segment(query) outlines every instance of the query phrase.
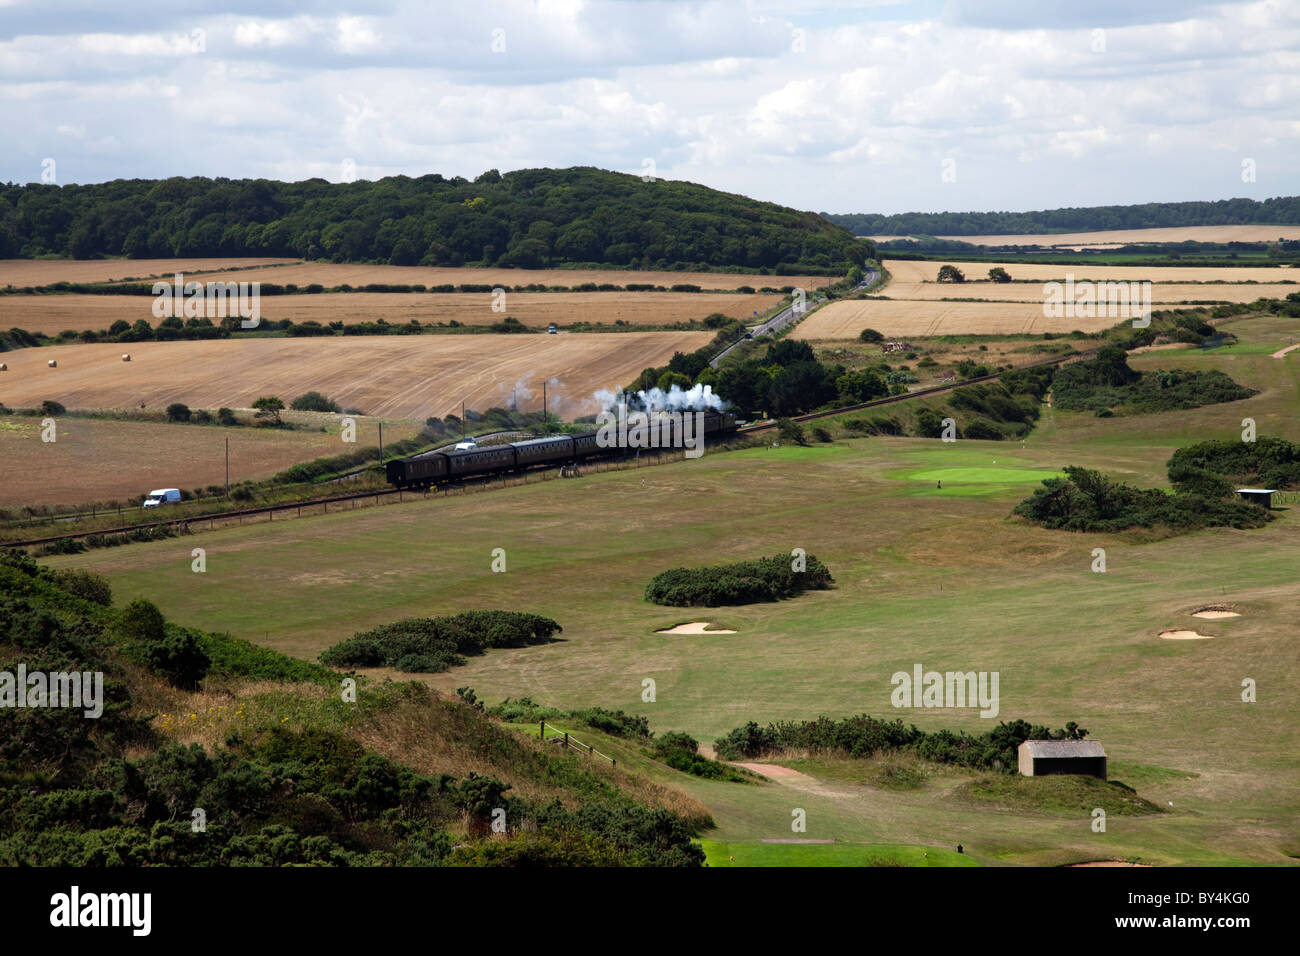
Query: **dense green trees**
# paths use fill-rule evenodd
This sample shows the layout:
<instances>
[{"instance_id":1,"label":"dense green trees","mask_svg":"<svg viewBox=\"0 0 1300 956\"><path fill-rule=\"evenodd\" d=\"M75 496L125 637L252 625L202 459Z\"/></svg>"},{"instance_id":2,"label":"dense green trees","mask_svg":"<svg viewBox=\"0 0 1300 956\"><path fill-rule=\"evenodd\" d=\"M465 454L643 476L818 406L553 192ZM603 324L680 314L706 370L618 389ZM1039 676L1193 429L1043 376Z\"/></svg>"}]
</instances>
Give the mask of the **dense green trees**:
<instances>
[{"instance_id":1,"label":"dense green trees","mask_svg":"<svg viewBox=\"0 0 1300 956\"><path fill-rule=\"evenodd\" d=\"M875 255L873 246L819 216L685 182L642 178L585 167L527 170L470 180L433 174L336 185L317 178L296 183L218 179L117 180L97 185L0 185L0 258L46 255L156 257L191 256L281 256L408 265L490 265L530 268L574 263L639 268L737 268L779 272L840 271Z\"/></svg>"}]
</instances>

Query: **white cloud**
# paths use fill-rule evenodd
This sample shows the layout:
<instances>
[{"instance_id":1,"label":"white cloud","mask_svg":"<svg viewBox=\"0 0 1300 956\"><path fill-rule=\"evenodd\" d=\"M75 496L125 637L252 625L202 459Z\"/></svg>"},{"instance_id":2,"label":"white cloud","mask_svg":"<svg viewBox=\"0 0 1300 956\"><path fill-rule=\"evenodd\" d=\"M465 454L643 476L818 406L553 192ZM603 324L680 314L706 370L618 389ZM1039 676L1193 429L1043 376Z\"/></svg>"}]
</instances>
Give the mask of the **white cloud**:
<instances>
[{"instance_id":1,"label":"white cloud","mask_svg":"<svg viewBox=\"0 0 1300 956\"><path fill-rule=\"evenodd\" d=\"M324 0L288 4L214 0L158 16L128 2L111 17L77 24L32 5L0 44L0 119L12 134L0 159L0 177L26 181L41 156L60 155L60 177L89 182L121 176L202 175L336 178L344 157L367 179L394 173L474 176L486 168L584 164L634 172L651 157L661 177L686 178L808 209L899 211L918 208L1009 208L1300 192L1294 152L1300 133L1300 7L1267 1L1217 6L1160 1L1149 16L1121 0L1100 0L1093 19L1107 24L1105 53L1092 52L1092 21L1066 12L1019 14L1012 0L865 4L839 0L660 0L625 3L572 0L496 0L436 7L407 0L345 13ZM1243 185L1232 166L1241 154L1258 159L1261 182ZM949 156L959 159L959 180L938 190L938 162ZM506 29L506 52L491 53L491 30ZM791 50L791 28L804 30L806 53ZM1219 166L1203 156L1232 143ZM168 149L157 149L159 121L166 125Z\"/></svg>"}]
</instances>

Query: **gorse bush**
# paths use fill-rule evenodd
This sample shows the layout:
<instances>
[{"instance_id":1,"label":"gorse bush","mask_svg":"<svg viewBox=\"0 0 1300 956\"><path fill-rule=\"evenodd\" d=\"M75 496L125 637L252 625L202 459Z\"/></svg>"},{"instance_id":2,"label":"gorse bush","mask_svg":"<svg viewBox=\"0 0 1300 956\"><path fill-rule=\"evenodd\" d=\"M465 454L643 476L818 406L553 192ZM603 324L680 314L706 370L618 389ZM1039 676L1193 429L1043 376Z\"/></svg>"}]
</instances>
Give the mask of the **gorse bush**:
<instances>
[{"instance_id":1,"label":"gorse bush","mask_svg":"<svg viewBox=\"0 0 1300 956\"><path fill-rule=\"evenodd\" d=\"M290 404L291 410L336 413L341 411L341 406L318 391L310 391L294 399ZM329 334L329 330L325 329L322 334Z\"/></svg>"},{"instance_id":2,"label":"gorse bush","mask_svg":"<svg viewBox=\"0 0 1300 956\"><path fill-rule=\"evenodd\" d=\"M1239 400L1255 395L1256 391L1239 385L1222 372L1175 370L1139 372L1129 367L1123 350L1115 346L1102 347L1094 359L1067 364L1057 370L1052 387L1054 404L1063 410L1096 412L1122 407L1136 413L1156 413Z\"/></svg>"},{"instance_id":3,"label":"gorse bush","mask_svg":"<svg viewBox=\"0 0 1300 956\"><path fill-rule=\"evenodd\" d=\"M698 742L687 734L669 731L654 741L653 752L655 758L676 770L703 778L739 782L743 782L746 778L732 768L720 762L703 756L698 753Z\"/></svg>"},{"instance_id":4,"label":"gorse bush","mask_svg":"<svg viewBox=\"0 0 1300 956\"><path fill-rule=\"evenodd\" d=\"M645 594L646 601L669 606L719 606L774 601L796 596L804 591L829 589L834 582L827 567L809 553L803 560L804 570L795 570L796 560L789 554L779 554L772 557L719 566L688 569L680 568L662 572L649 582Z\"/></svg>"},{"instance_id":5,"label":"gorse bush","mask_svg":"<svg viewBox=\"0 0 1300 956\"><path fill-rule=\"evenodd\" d=\"M1253 442L1211 440L1187 446L1176 450L1168 463L1170 478L1180 491L1195 482L1205 482L1204 473L1212 474L1229 486L1236 483L1282 489L1288 489L1300 484L1300 445L1281 438L1262 436Z\"/></svg>"},{"instance_id":6,"label":"gorse bush","mask_svg":"<svg viewBox=\"0 0 1300 956\"><path fill-rule=\"evenodd\" d=\"M735 760L799 753L844 755L855 758L866 758L883 753L912 752L924 759L967 767L1014 773L1017 769L1017 747L1027 739L1083 739L1089 732L1072 722L1055 731L1020 720L1004 722L982 734L974 736L944 730L928 733L899 720L887 721L863 714L838 720L822 717L812 721L782 721L762 727L752 721L734 729L715 743L715 750L722 760Z\"/></svg>"},{"instance_id":7,"label":"gorse bush","mask_svg":"<svg viewBox=\"0 0 1300 956\"><path fill-rule=\"evenodd\" d=\"M1267 511L1253 504L1186 491L1171 495L1159 489L1138 489L1111 480L1094 470L1068 466L1064 470L1067 477L1046 479L1038 489L1014 508L1014 513L1046 528L1075 531L1115 532L1137 527L1166 526L1180 531L1219 526L1258 528L1271 519ZM1204 490L1223 492L1228 489L1223 485L1209 486L1203 481L1197 486Z\"/></svg>"},{"instance_id":8,"label":"gorse bush","mask_svg":"<svg viewBox=\"0 0 1300 956\"><path fill-rule=\"evenodd\" d=\"M330 666L361 667L391 666L409 672L440 672L465 662L464 655L481 653L488 648L517 647L550 642L563 628L553 620L528 613L497 610L464 612L450 617L405 619L361 633L326 650L320 656L321 662Z\"/></svg>"}]
</instances>

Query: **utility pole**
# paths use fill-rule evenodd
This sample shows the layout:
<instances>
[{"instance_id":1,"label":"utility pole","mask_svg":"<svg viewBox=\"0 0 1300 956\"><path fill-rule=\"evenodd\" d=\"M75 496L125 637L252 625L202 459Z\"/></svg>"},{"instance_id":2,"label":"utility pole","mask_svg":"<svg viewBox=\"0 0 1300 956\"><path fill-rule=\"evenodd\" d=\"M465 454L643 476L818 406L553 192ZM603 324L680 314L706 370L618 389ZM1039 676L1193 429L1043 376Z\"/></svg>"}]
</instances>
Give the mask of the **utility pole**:
<instances>
[{"instance_id":1,"label":"utility pole","mask_svg":"<svg viewBox=\"0 0 1300 956\"><path fill-rule=\"evenodd\" d=\"M545 422L547 418L547 403L546 392L547 384L545 380L543 383L543 422Z\"/></svg>"},{"instance_id":2,"label":"utility pole","mask_svg":"<svg viewBox=\"0 0 1300 956\"><path fill-rule=\"evenodd\" d=\"M225 475L226 497L229 497L230 492L229 471L229 438L225 437Z\"/></svg>"},{"instance_id":3,"label":"utility pole","mask_svg":"<svg viewBox=\"0 0 1300 956\"><path fill-rule=\"evenodd\" d=\"M465 404L463 399L462 404L462 413L461 417L462 427L462 438L466 437L465 410Z\"/></svg>"},{"instance_id":4,"label":"utility pole","mask_svg":"<svg viewBox=\"0 0 1300 956\"><path fill-rule=\"evenodd\" d=\"M379 460L382 465L383 462L383 448L382 425L382 421L378 422L379 432Z\"/></svg>"}]
</instances>

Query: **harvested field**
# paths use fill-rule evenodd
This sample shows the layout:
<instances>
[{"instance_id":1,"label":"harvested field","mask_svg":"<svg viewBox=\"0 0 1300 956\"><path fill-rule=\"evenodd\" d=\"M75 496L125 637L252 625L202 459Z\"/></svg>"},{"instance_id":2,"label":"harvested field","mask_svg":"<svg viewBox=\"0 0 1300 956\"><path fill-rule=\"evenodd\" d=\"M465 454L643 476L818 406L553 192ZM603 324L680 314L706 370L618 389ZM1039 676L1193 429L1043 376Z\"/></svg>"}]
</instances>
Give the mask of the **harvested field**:
<instances>
[{"instance_id":1,"label":"harvested field","mask_svg":"<svg viewBox=\"0 0 1300 956\"><path fill-rule=\"evenodd\" d=\"M1102 264L1080 265L972 262L955 259L939 260L889 260L883 263L893 278L885 288L885 295L897 284L934 281L942 264L955 264L970 280L986 277L989 269L1001 264L1014 279L1031 279L1037 281L1062 280L1071 272L1077 281L1085 280L1142 281L1180 283L1275 283L1293 281L1297 283L1290 291L1300 290L1300 269L1247 266L1238 268L1113 266ZM961 285L943 284L944 289L961 289Z\"/></svg>"},{"instance_id":2,"label":"harvested field","mask_svg":"<svg viewBox=\"0 0 1300 956\"><path fill-rule=\"evenodd\" d=\"M0 260L0 286L11 285L22 287L47 285L63 281L78 283L107 282L129 279L172 278L176 272L209 272L234 269L262 268L300 262L294 258L195 258L189 259L63 260L32 260L16 259Z\"/></svg>"},{"instance_id":3,"label":"harvested field","mask_svg":"<svg viewBox=\"0 0 1300 956\"><path fill-rule=\"evenodd\" d=\"M969 281L959 284L939 283L934 281L916 282L891 281L881 293L895 300L936 300L946 298L977 298L991 301L1042 302L1044 298L1043 284L1036 282L995 283L987 281L970 282L971 274L967 273ZM1224 283L1152 283L1151 299L1153 306L1209 301L1239 303L1252 302L1259 298L1281 298L1300 289L1300 284Z\"/></svg>"},{"instance_id":4,"label":"harvested field","mask_svg":"<svg viewBox=\"0 0 1300 956\"><path fill-rule=\"evenodd\" d=\"M483 284L508 288L518 285L538 284L570 287L586 283L625 285L629 283L659 285L669 288L675 284L693 284L705 289L733 290L742 286L779 288L789 285L809 289L818 288L835 281L834 277L797 275L793 276L622 270L468 268L370 265L335 263L307 263L269 269L239 265L240 260L226 260L230 264L228 273L219 276L224 281L260 281L303 286L318 283L328 288L342 285L361 286L374 283L439 285Z\"/></svg>"},{"instance_id":5,"label":"harvested field","mask_svg":"<svg viewBox=\"0 0 1300 956\"><path fill-rule=\"evenodd\" d=\"M856 339L863 328L872 328L890 338L899 338L954 334L1067 333L1074 330L1093 332L1110 328L1122 320L1114 318L1045 317L1041 303L952 302L889 300L841 300L829 304L813 313L792 331L793 337L809 340Z\"/></svg>"},{"instance_id":6,"label":"harvested field","mask_svg":"<svg viewBox=\"0 0 1300 956\"><path fill-rule=\"evenodd\" d=\"M50 398L72 408L164 407L175 401L197 408L248 407L260 395L277 395L286 400L310 390L320 390L344 407L358 407L368 414L422 420L459 411L461 402L476 410L508 405L516 388L520 409L540 409L543 382L549 379L549 410L567 417L596 412L595 390L625 386L647 366L665 364L675 351L691 352L711 341L710 332L632 332L619 334L412 336L247 339L131 344L131 363L121 362L121 344L81 344L7 352L8 371L0 374L0 400L12 407L33 407ZM45 367L52 355L58 358L58 369Z\"/></svg>"},{"instance_id":7,"label":"harvested field","mask_svg":"<svg viewBox=\"0 0 1300 956\"><path fill-rule=\"evenodd\" d=\"M193 488L225 483L225 438L230 440L230 480L263 479L299 462L377 444L377 424L372 420L358 419L356 445L343 445L337 427L324 432L86 419L71 417L58 417L56 442L42 442L40 418L13 417L0 419L0 457L5 463L5 481L0 484L0 506L78 504L129 498L159 487ZM419 426L390 424L385 429L386 443L415 435Z\"/></svg>"},{"instance_id":8,"label":"harvested field","mask_svg":"<svg viewBox=\"0 0 1300 956\"><path fill-rule=\"evenodd\" d=\"M1011 234L976 236L942 236L937 238L988 246L1011 245L1030 245L1080 247L1117 247L1130 243L1191 241L1220 243L1233 242L1270 242L1280 238L1291 239L1300 238L1300 226L1270 225L1225 225L1215 226L1173 227L1056 234ZM909 238L905 236L877 236L872 239L877 242Z\"/></svg>"},{"instance_id":9,"label":"harvested field","mask_svg":"<svg viewBox=\"0 0 1300 956\"><path fill-rule=\"evenodd\" d=\"M633 325L661 325L702 319L715 312L743 319L779 304L780 295L721 293L690 293L608 292L604 293L507 293L505 312L492 312L492 294L350 293L261 297L261 316L266 320L279 320L356 323L383 319L391 324L407 324L414 318L423 324L454 321L474 325L489 325L510 316L532 327L579 322L612 324L620 320ZM0 296L0 328L17 328L53 335L65 330L105 330L119 319L132 323L142 318L156 326L159 320L152 315L153 298L148 296L67 295Z\"/></svg>"}]
</instances>

